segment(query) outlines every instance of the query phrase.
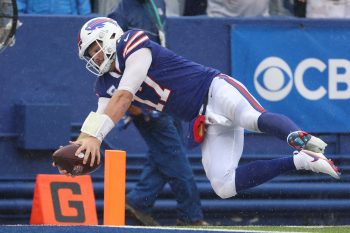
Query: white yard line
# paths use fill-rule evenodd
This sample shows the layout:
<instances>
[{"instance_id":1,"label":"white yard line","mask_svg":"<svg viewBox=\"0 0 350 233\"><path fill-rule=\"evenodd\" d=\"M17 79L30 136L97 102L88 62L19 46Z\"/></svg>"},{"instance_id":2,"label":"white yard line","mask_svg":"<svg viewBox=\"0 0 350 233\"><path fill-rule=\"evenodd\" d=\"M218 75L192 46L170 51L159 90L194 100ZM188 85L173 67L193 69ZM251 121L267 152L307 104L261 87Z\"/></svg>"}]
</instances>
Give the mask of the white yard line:
<instances>
[{"instance_id":1,"label":"white yard line","mask_svg":"<svg viewBox=\"0 0 350 233\"><path fill-rule=\"evenodd\" d=\"M235 230L229 229L223 229L203 228L197 228L169 227L164 226L162 227L152 227L132 226L103 226L106 227L126 228L141 229L150 229L169 230L174 230L193 231L206 231L211 232L209 231L220 232L247 232L266 233L312 233L310 232L295 232L287 231L289 232L283 231L273 231L255 230L251 230L239 229Z\"/></svg>"}]
</instances>

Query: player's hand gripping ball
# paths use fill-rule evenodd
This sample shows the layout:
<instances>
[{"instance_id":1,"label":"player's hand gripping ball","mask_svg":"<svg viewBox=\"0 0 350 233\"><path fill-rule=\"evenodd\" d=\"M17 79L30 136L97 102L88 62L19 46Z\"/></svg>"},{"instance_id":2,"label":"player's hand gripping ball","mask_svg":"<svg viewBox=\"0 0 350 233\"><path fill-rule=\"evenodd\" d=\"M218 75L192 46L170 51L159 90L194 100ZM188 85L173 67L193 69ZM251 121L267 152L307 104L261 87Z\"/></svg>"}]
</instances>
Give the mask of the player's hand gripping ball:
<instances>
[{"instance_id":1,"label":"player's hand gripping ball","mask_svg":"<svg viewBox=\"0 0 350 233\"><path fill-rule=\"evenodd\" d=\"M83 164L84 153L81 153L77 156L75 156L75 153L79 147L79 145L74 144L70 144L65 146L61 147L53 153L52 157L55 165L56 166L61 170L65 170L68 174L70 174L74 176L83 175L89 174L98 169L101 164L97 165L97 159L95 162L92 167L90 164L91 157L90 156L86 164Z\"/></svg>"}]
</instances>

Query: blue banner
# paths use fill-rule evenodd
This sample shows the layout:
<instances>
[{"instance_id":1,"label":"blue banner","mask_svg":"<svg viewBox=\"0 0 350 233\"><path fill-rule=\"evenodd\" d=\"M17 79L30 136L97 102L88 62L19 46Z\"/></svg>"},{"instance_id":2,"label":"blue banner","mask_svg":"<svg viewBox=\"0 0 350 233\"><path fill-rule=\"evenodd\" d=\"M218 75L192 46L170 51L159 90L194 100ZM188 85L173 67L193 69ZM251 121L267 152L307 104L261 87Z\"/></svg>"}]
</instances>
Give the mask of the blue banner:
<instances>
[{"instance_id":1,"label":"blue banner","mask_svg":"<svg viewBox=\"0 0 350 233\"><path fill-rule=\"evenodd\" d=\"M233 25L231 33L232 76L244 83L248 89L262 105L268 111L285 114L295 121L301 128L310 132L350 132L349 118L350 112L350 31L347 27L339 27L336 23L327 25L315 24L305 25L298 23L286 25L278 24L269 25L249 24Z\"/></svg>"}]
</instances>

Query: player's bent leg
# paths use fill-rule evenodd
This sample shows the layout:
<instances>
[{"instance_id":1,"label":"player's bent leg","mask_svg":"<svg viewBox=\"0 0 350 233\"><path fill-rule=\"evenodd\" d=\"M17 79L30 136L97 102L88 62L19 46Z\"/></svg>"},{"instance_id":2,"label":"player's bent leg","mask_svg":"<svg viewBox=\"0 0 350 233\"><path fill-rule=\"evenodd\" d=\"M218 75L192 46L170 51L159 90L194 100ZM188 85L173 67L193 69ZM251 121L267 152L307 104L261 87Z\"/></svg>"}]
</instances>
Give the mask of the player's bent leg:
<instances>
[{"instance_id":1,"label":"player's bent leg","mask_svg":"<svg viewBox=\"0 0 350 233\"><path fill-rule=\"evenodd\" d=\"M320 153L323 153L327 144L320 139L305 132L301 131L299 127L289 118L282 114L267 112L255 99L249 92L243 84L229 76L221 75L213 80L210 90L208 109L229 119L233 125L239 126L251 131L262 132L288 141L289 145L298 150L305 149Z\"/></svg>"},{"instance_id":2,"label":"player's bent leg","mask_svg":"<svg viewBox=\"0 0 350 233\"><path fill-rule=\"evenodd\" d=\"M319 153L324 153L325 147L328 145L320 139L306 132L300 130L298 126L290 119L284 115L268 112L264 112L266 113L262 113L258 120L258 126L261 132L267 133L267 134L276 136L283 140L287 140L288 144L294 148L298 150L305 149Z\"/></svg>"},{"instance_id":3,"label":"player's bent leg","mask_svg":"<svg viewBox=\"0 0 350 233\"><path fill-rule=\"evenodd\" d=\"M296 131L301 129L291 120L291 119L284 115L270 112L265 112L260 115L258 119L258 126L260 131L270 135L275 136L279 138L283 141L287 139L288 135L292 132Z\"/></svg>"},{"instance_id":4,"label":"player's bent leg","mask_svg":"<svg viewBox=\"0 0 350 233\"><path fill-rule=\"evenodd\" d=\"M334 165L333 161L332 161L328 159L321 153L316 153L311 151L305 150L301 150L300 152L296 151L294 156L293 157L295 165L297 170L310 170L317 173L322 173L327 174L337 179L340 179L340 173L339 168Z\"/></svg>"},{"instance_id":5,"label":"player's bent leg","mask_svg":"<svg viewBox=\"0 0 350 233\"><path fill-rule=\"evenodd\" d=\"M248 163L240 166L236 169L235 181L237 194L238 192L254 187L266 182L279 175L289 171L295 170L296 168L294 164L293 157L289 155L289 157L267 160L259 160Z\"/></svg>"},{"instance_id":6,"label":"player's bent leg","mask_svg":"<svg viewBox=\"0 0 350 233\"><path fill-rule=\"evenodd\" d=\"M237 193L235 189L234 174L231 174L230 177L224 177L212 178L210 181L212 187L214 191L220 198L224 199L232 197L236 195Z\"/></svg>"},{"instance_id":7,"label":"player's bent leg","mask_svg":"<svg viewBox=\"0 0 350 233\"><path fill-rule=\"evenodd\" d=\"M231 124L237 127L241 127L251 131L260 132L258 125L258 119L262 112L266 111L249 92L243 84L233 78L226 75L220 75L214 79L210 88L209 95L208 109L230 120Z\"/></svg>"},{"instance_id":8,"label":"player's bent leg","mask_svg":"<svg viewBox=\"0 0 350 233\"><path fill-rule=\"evenodd\" d=\"M236 194L235 185L235 170L237 167L243 150L244 130L241 128L236 128L224 126L216 124L208 126L205 139L202 145L202 161L204 169L215 193L222 198L228 198L233 196Z\"/></svg>"},{"instance_id":9,"label":"player's bent leg","mask_svg":"<svg viewBox=\"0 0 350 233\"><path fill-rule=\"evenodd\" d=\"M327 159L323 154L305 150L299 152L297 151L293 157L289 157L269 160L261 160L252 162L238 167L235 175L236 179L235 184L237 194L238 193L243 190L254 187L268 181L273 178L288 171L295 170L310 170L317 173L322 173L330 175L338 180L340 177L340 173L338 168L334 165L332 161Z\"/></svg>"}]
</instances>

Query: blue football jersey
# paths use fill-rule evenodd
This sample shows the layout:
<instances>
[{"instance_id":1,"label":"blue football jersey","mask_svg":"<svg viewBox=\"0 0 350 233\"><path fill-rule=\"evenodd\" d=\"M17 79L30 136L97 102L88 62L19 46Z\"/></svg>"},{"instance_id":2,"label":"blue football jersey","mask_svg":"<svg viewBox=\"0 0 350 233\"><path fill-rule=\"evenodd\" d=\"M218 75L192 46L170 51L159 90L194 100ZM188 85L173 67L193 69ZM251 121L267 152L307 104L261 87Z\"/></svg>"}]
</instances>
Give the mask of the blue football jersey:
<instances>
[{"instance_id":1,"label":"blue football jersey","mask_svg":"<svg viewBox=\"0 0 350 233\"><path fill-rule=\"evenodd\" d=\"M214 77L221 73L218 70L195 63L184 58L150 40L144 32L139 30L131 30L124 33L117 43L117 53L116 57L117 71L121 76L125 68L125 61L132 53L142 48L150 48L152 55L152 62L147 74L147 78L142 84L139 90L136 92L133 104L137 106L145 105L150 108L176 116L186 121L189 121L196 117L203 103L205 95L207 95L210 85ZM114 77L108 73L98 78L96 85L96 91L99 96L111 97L114 91L118 86L120 81L120 77Z\"/></svg>"}]
</instances>

